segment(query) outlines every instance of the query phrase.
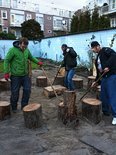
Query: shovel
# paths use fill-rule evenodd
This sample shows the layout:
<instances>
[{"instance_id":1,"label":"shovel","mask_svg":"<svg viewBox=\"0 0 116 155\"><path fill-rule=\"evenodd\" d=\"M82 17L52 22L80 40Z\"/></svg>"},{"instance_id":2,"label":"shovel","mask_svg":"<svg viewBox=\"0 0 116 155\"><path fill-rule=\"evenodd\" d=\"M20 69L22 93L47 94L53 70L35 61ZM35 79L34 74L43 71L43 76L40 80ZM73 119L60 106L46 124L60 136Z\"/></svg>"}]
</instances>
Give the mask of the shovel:
<instances>
[{"instance_id":1,"label":"shovel","mask_svg":"<svg viewBox=\"0 0 116 155\"><path fill-rule=\"evenodd\" d=\"M62 102L61 98L60 100L52 84L45 71L43 67L41 67L42 70L47 79L50 84L51 88L52 88L57 99L61 102Z\"/></svg>"},{"instance_id":2,"label":"shovel","mask_svg":"<svg viewBox=\"0 0 116 155\"><path fill-rule=\"evenodd\" d=\"M89 91L94 87L90 86L83 96L80 98L78 102L80 102L89 92ZM103 72L99 78L95 81L94 85L100 81L98 80L102 80L100 79L107 73Z\"/></svg>"}]
</instances>

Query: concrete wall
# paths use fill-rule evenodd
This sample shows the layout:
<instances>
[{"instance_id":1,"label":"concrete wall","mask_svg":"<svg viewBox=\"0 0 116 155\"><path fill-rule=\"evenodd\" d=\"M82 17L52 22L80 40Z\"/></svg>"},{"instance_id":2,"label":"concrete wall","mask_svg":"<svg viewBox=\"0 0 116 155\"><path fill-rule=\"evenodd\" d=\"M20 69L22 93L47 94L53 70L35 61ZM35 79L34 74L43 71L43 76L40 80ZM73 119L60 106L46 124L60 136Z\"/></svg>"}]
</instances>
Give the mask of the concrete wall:
<instances>
[{"instance_id":1,"label":"concrete wall","mask_svg":"<svg viewBox=\"0 0 116 155\"><path fill-rule=\"evenodd\" d=\"M65 36L48 38L44 39L39 43L40 42L35 42L35 43L32 41L29 42L29 48L34 57L39 57L46 58L58 61L61 61L63 57L62 56L61 45L65 43L66 44L73 47L80 57L82 63L86 63L89 61L88 52L90 49L90 43L95 40L99 42L102 45L100 46L105 46L110 47L111 41L113 38L114 34L116 34L116 29L111 29L113 30L107 30L95 32L85 33L81 34L69 35ZM8 51L11 46L12 48L12 45L13 41L0 40L0 55L2 56L3 60ZM116 36L112 47L116 52Z\"/></svg>"}]
</instances>

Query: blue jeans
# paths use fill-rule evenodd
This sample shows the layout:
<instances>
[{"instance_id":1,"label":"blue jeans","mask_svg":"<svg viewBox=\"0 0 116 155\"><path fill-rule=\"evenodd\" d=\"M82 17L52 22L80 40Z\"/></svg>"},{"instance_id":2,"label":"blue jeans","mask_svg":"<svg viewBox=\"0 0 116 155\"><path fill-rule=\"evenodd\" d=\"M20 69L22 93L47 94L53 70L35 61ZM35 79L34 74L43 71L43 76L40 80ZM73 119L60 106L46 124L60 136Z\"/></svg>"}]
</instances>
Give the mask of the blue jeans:
<instances>
[{"instance_id":1,"label":"blue jeans","mask_svg":"<svg viewBox=\"0 0 116 155\"><path fill-rule=\"evenodd\" d=\"M72 79L75 73L75 69L73 69L75 68L71 69L68 71L67 72L65 78L65 86L70 90L74 90L75 88L74 89L74 84Z\"/></svg>"},{"instance_id":2,"label":"blue jeans","mask_svg":"<svg viewBox=\"0 0 116 155\"><path fill-rule=\"evenodd\" d=\"M17 108L17 104L19 97L19 93L21 86L23 87L23 91L21 103L21 109L28 104L29 98L30 98L31 88L31 79L30 77L26 75L27 76L19 76L21 77L17 76L11 76L11 97L10 99L12 110L16 110Z\"/></svg>"},{"instance_id":3,"label":"blue jeans","mask_svg":"<svg viewBox=\"0 0 116 155\"><path fill-rule=\"evenodd\" d=\"M101 82L101 93L100 97L102 102L102 111L108 114L110 114L112 111L112 116L115 117L116 117L116 75L112 75L109 77L104 77Z\"/></svg>"}]
</instances>

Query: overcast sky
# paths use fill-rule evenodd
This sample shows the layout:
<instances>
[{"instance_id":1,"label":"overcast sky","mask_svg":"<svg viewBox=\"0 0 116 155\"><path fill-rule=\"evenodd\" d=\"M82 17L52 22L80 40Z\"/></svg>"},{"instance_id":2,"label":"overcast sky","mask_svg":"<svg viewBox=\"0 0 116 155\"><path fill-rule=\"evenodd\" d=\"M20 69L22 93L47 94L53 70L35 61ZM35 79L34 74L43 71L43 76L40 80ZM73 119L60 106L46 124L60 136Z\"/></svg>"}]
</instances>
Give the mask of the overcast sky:
<instances>
[{"instance_id":1,"label":"overcast sky","mask_svg":"<svg viewBox=\"0 0 116 155\"><path fill-rule=\"evenodd\" d=\"M49 4L52 4L62 6L64 9L67 8L65 9L69 8L71 10L76 10L81 8L86 5L86 0L39 0L45 2Z\"/></svg>"}]
</instances>

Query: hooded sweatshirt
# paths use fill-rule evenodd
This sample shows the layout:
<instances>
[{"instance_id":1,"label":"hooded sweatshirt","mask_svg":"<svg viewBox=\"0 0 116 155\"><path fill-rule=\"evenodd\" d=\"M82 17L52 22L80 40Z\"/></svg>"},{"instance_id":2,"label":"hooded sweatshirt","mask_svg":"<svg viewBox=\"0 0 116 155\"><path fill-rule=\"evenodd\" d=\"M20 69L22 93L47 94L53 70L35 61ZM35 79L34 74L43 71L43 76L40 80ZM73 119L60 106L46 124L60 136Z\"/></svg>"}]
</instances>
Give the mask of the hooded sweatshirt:
<instances>
[{"instance_id":1,"label":"hooded sweatshirt","mask_svg":"<svg viewBox=\"0 0 116 155\"><path fill-rule=\"evenodd\" d=\"M20 48L19 45L19 41L15 41L14 43L13 41L13 47L9 49L9 50L5 58L4 63L4 71L5 73L9 73L14 76L23 76L28 75L28 60L30 60L37 64L39 61L38 59L34 58L28 48L26 48L23 52Z\"/></svg>"}]
</instances>

